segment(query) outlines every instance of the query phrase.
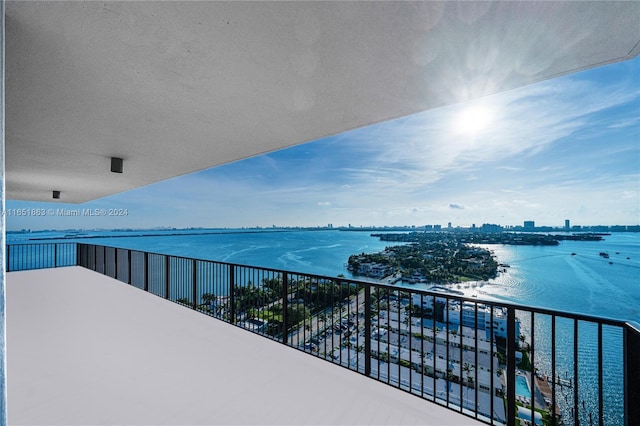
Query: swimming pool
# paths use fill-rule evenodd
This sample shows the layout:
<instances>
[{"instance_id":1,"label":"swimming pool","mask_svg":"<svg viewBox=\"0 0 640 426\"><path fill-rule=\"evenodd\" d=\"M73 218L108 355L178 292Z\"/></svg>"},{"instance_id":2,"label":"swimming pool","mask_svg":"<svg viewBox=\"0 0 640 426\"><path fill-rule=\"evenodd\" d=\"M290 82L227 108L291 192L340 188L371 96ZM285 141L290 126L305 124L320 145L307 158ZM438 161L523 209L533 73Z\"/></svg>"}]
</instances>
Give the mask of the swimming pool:
<instances>
[{"instance_id":1,"label":"swimming pool","mask_svg":"<svg viewBox=\"0 0 640 426\"><path fill-rule=\"evenodd\" d=\"M518 375L516 377L516 395L527 398L531 398L531 395L527 380L524 376Z\"/></svg>"}]
</instances>

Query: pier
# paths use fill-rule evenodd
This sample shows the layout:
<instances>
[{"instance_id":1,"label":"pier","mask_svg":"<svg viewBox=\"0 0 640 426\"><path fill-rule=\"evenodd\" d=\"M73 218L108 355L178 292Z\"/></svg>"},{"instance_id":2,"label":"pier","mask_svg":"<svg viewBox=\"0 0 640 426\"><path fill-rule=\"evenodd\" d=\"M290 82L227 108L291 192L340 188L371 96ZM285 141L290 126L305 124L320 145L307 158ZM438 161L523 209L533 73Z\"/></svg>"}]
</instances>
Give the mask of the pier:
<instances>
[{"instance_id":1,"label":"pier","mask_svg":"<svg viewBox=\"0 0 640 426\"><path fill-rule=\"evenodd\" d=\"M542 394L544 398L545 402L547 402L547 408L550 410L553 399L553 394L551 389L549 380L547 375L540 375L534 374L535 381L538 388ZM557 397L553 409L553 411L557 419L562 415L561 414L559 407Z\"/></svg>"}]
</instances>

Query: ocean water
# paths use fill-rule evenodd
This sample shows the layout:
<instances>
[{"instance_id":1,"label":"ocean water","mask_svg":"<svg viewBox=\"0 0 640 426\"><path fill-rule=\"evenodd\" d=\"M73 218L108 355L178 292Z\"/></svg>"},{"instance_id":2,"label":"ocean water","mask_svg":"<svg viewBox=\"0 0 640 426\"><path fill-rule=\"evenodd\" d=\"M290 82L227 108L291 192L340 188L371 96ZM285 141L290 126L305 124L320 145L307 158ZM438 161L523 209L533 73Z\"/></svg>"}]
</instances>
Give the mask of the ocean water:
<instances>
[{"instance_id":1,"label":"ocean water","mask_svg":"<svg viewBox=\"0 0 640 426\"><path fill-rule=\"evenodd\" d=\"M640 322L640 233L613 233L602 241L596 242L564 241L557 246L511 246L497 245L485 247L493 251L500 262L510 265L506 272L484 285L473 290L481 298L519 303L569 312ZM599 252L606 252L611 256L607 259L600 256ZM464 286L463 290L468 293L468 286Z\"/></svg>"},{"instance_id":2,"label":"ocean water","mask_svg":"<svg viewBox=\"0 0 640 426\"><path fill-rule=\"evenodd\" d=\"M502 301L555 310L631 321L640 324L640 233L614 233L597 242L563 241L557 246L524 246L488 245L482 246L494 252L499 262L510 265L497 278L487 281L450 285L455 289L480 300ZM335 277L340 274L353 277L346 268L348 257L353 254L379 252L392 243L379 241L367 232L319 231L274 231L244 232L220 230L183 232L179 235L171 235L178 231L152 232L154 236L139 236L150 231L112 232L88 232L82 235L67 234L64 241L74 241L277 269ZM621 356L622 334L618 328L603 327L604 410L605 424L624 424L622 394L624 375ZM578 414L581 423L589 425L590 415L597 417L597 328L593 323L579 321L578 367L579 373L578 398L585 401ZM530 314L518 313L523 333L529 337L535 331L536 365L543 373L551 374L551 322L549 317L537 313L532 325ZM573 376L574 321L559 318L555 328L556 374L569 378ZM66 235L56 232L7 235L7 243L53 242ZM565 420L572 419L573 389L558 388L557 397ZM405 285L411 289L428 288L426 284ZM599 252L608 252L609 259L600 256Z\"/></svg>"},{"instance_id":3,"label":"ocean water","mask_svg":"<svg viewBox=\"0 0 640 426\"><path fill-rule=\"evenodd\" d=\"M563 241L557 246L528 246L486 245L497 257L499 262L510 266L496 278L488 281L452 285L455 289L482 299L510 302L583 314L640 322L640 233L612 233L600 242ZM353 254L379 252L392 243L379 241L368 232L327 230L309 231L249 231L215 230L205 234L201 231L179 231L182 235L174 235L177 231L88 232L78 236L91 238L68 238L64 240L90 243L256 266L329 276L343 275L352 278L346 267L348 257ZM11 233L7 235L7 244L55 241L66 234L57 232L36 232L25 234ZM599 256L600 251L609 253L609 260ZM430 285L406 285L418 289ZM154 236L138 236L144 233Z\"/></svg>"}]
</instances>

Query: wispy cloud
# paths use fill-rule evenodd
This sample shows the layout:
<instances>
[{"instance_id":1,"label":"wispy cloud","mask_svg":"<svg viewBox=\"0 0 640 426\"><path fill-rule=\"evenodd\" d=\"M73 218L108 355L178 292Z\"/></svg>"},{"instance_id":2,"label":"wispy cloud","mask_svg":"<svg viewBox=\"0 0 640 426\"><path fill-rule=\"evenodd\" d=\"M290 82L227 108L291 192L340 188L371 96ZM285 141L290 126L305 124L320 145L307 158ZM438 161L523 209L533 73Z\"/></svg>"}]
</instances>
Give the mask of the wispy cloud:
<instances>
[{"instance_id":1,"label":"wispy cloud","mask_svg":"<svg viewBox=\"0 0 640 426\"><path fill-rule=\"evenodd\" d=\"M521 224L524 219L535 219L537 223L561 223L566 217L577 223L637 223L640 200L640 88L635 77L640 71L640 58L636 60L528 86L468 103L446 107L359 129L303 145L188 175L96 201L90 205L127 206L133 214L111 226L201 226L314 225L321 223L374 225L446 223L453 220L462 224L483 223ZM460 132L460 114L468 108L485 108L492 113L488 127L474 133ZM9 227L30 227L27 222L8 222Z\"/></svg>"}]
</instances>

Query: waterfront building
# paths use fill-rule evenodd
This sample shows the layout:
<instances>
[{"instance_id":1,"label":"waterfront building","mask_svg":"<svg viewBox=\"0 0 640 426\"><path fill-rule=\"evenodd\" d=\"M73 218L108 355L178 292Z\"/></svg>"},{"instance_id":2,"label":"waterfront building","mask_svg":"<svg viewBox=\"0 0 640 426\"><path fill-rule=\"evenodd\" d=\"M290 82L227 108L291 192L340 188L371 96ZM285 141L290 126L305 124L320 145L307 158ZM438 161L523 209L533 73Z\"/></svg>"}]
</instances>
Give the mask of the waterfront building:
<instances>
[{"instance_id":1,"label":"waterfront building","mask_svg":"<svg viewBox=\"0 0 640 426\"><path fill-rule=\"evenodd\" d=\"M445 322L456 325L461 325L472 328L476 326L480 329L486 332L487 339L490 339L491 332L496 337L507 338L507 312L505 308L493 309L486 305L479 304L477 311L474 303L468 302L449 303L449 309L444 311L445 318ZM520 321L516 318L516 328L515 332L516 340L518 340L520 335Z\"/></svg>"},{"instance_id":2,"label":"waterfront building","mask_svg":"<svg viewBox=\"0 0 640 426\"><path fill-rule=\"evenodd\" d=\"M435 316L440 308L442 311L442 321L450 325L467 327L472 329L477 328L486 332L486 339L490 338L491 332L496 337L507 338L507 311L503 308L495 308L492 310L490 306L480 303L455 301L444 298L432 297L426 298L414 293L411 303L422 308L424 311L433 312ZM520 321L516 318L516 329L515 336L518 341L520 334ZM439 309L436 305L440 305Z\"/></svg>"},{"instance_id":3,"label":"waterfront building","mask_svg":"<svg viewBox=\"0 0 640 426\"><path fill-rule=\"evenodd\" d=\"M394 274L394 269L390 266L385 264L381 264L376 262L362 262L364 263L359 263L357 269L353 270L352 272L357 275L360 275L378 279Z\"/></svg>"},{"instance_id":4,"label":"waterfront building","mask_svg":"<svg viewBox=\"0 0 640 426\"><path fill-rule=\"evenodd\" d=\"M462 382L472 385L465 375L464 364L450 358L449 362L442 357L434 354L432 352L424 353L404 347L373 339L372 342L372 354L376 358L399 362L405 367L409 367L416 371L426 371L427 375L434 375L438 378L447 378L450 373L450 379L456 382ZM491 371L497 371L498 367L497 360L497 356L492 359L494 363L493 370L489 368L478 368L477 373L477 384L480 391L486 393L490 393L491 385ZM493 380L494 394L503 389L500 380ZM475 376L476 365L466 363L474 370L473 375Z\"/></svg>"},{"instance_id":5,"label":"waterfront building","mask_svg":"<svg viewBox=\"0 0 640 426\"><path fill-rule=\"evenodd\" d=\"M482 232L502 232L504 228L500 225L496 224L483 224L480 228L481 233Z\"/></svg>"}]
</instances>

